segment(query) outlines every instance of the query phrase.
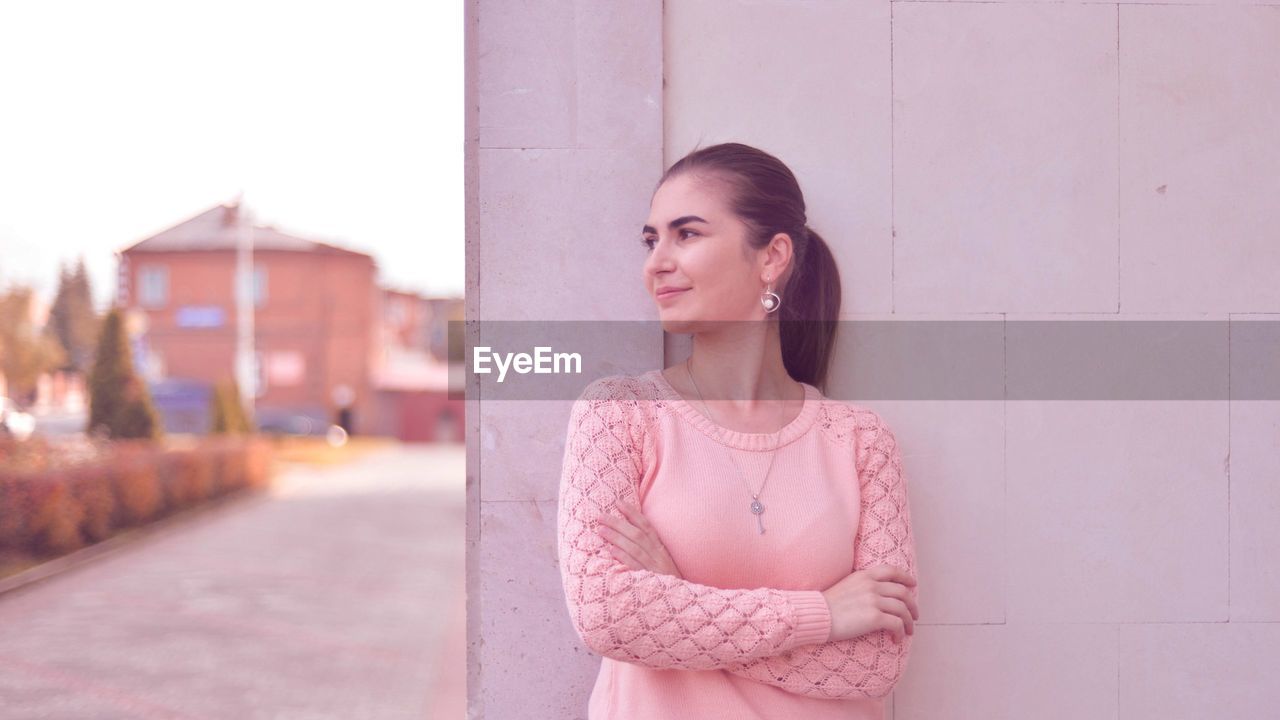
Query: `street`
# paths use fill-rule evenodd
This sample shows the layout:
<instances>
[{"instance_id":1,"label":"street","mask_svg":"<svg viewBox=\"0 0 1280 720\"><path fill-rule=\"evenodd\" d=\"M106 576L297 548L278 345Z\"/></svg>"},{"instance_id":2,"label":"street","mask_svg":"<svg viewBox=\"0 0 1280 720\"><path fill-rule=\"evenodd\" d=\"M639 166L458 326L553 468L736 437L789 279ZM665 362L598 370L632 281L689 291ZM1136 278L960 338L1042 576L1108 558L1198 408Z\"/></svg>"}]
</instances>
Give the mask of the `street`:
<instances>
[{"instance_id":1,"label":"street","mask_svg":"<svg viewBox=\"0 0 1280 720\"><path fill-rule=\"evenodd\" d=\"M0 596L0 717L4 720L249 719L459 719L465 716L464 526L465 518L465 452L462 446L403 446L378 450L344 465L290 470L279 477L270 492L223 506L59 575Z\"/></svg>"}]
</instances>

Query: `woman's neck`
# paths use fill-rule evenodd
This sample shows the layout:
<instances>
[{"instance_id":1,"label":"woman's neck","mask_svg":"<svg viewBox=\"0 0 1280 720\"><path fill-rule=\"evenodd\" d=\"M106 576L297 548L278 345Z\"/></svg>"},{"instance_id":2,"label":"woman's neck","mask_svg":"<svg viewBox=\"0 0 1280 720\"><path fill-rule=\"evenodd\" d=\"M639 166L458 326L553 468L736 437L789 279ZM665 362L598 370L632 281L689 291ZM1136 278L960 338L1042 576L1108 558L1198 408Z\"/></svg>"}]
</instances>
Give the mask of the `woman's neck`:
<instances>
[{"instance_id":1,"label":"woman's neck","mask_svg":"<svg viewBox=\"0 0 1280 720\"><path fill-rule=\"evenodd\" d=\"M782 360L781 347L776 328L765 332L742 332L732 336L727 332L695 334L693 354L686 361L663 372L669 383L703 412L711 411L714 421L727 426L749 426L748 431L773 431L797 415L805 399L804 387L789 375Z\"/></svg>"}]
</instances>

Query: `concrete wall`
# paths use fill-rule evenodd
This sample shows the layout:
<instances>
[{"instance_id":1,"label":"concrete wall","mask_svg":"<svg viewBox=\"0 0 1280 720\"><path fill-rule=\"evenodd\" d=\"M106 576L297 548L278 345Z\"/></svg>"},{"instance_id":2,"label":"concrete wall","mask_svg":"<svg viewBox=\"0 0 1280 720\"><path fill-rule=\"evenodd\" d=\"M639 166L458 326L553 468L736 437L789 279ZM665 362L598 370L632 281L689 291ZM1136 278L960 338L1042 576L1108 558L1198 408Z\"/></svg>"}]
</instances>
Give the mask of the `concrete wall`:
<instances>
[{"instance_id":1,"label":"concrete wall","mask_svg":"<svg viewBox=\"0 0 1280 720\"><path fill-rule=\"evenodd\" d=\"M698 144L737 140L774 152L796 172L808 199L810 224L827 238L842 266L848 319L1280 319L1280 83L1280 7L1273 3L837 2L667 0L663 3L545 2L532 9L512 2L470 2L468 319L656 318L633 264L601 241L633 236L660 170ZM1280 523L1280 402L1214 400L1120 402L864 401L887 418L903 444L918 544L923 616L908 671L889 704L894 719L1265 717L1280 700L1280 688L1263 673L1280 662ZM598 661L577 644L564 607L555 564L555 494L568 402L469 404L471 718L582 718ZM841 354L828 394L850 400L853 359ZM664 364L661 337L636 360L639 371ZM579 299L609 290L615 301L587 309ZM573 293L546 290L574 282Z\"/></svg>"},{"instance_id":2,"label":"concrete wall","mask_svg":"<svg viewBox=\"0 0 1280 720\"><path fill-rule=\"evenodd\" d=\"M473 0L467 3L468 223L466 311L467 320L638 320L654 317L640 278L643 250L637 240L654 184L662 171L662 4L657 2L519 2ZM507 720L585 717L586 700L600 660L580 645L569 620L556 563L555 522L564 433L572 400L487 401L473 384L467 388L469 717ZM651 342L622 358L621 372L640 372L662 363L662 332L655 324ZM484 329L471 326L471 345Z\"/></svg>"}]
</instances>

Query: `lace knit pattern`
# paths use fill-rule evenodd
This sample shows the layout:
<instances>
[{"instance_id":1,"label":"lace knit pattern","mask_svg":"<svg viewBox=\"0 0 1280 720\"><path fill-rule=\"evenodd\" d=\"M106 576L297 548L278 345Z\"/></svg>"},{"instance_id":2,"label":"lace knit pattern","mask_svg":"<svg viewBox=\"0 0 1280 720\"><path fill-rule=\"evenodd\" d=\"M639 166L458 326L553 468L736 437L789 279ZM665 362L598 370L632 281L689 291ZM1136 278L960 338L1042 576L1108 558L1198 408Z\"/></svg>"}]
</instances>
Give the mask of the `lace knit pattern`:
<instances>
[{"instance_id":1,"label":"lace knit pattern","mask_svg":"<svg viewBox=\"0 0 1280 720\"><path fill-rule=\"evenodd\" d=\"M819 422L829 437L854 444L857 460L861 513L855 544L855 571L887 563L903 568L913 577L917 577L915 556L905 478L900 453L894 434L873 410L828 401ZM801 646L772 657L766 657L725 668L730 671L799 694L824 698L883 697L890 693L904 671L913 636L905 634L903 642L897 642L890 631L879 630L854 638ZM918 599L917 586L907 589L913 600Z\"/></svg>"},{"instance_id":2,"label":"lace knit pattern","mask_svg":"<svg viewBox=\"0 0 1280 720\"><path fill-rule=\"evenodd\" d=\"M558 554L564 590L575 630L588 648L609 658L650 667L700 670L721 669L798 694L825 698L880 697L890 692L905 666L911 637L898 644L888 631L876 631L849 640L829 641L831 613L819 590L723 589L645 570L631 570L611 555L596 532L601 512L622 518L619 500L637 504L654 414L669 411L656 391L641 378L617 375L593 381L573 405L563 459L558 512ZM915 577L915 560L901 460L893 434L874 411L824 399L817 425L828 438L856 453L862 513L856 539L855 570L883 563L900 565Z\"/></svg>"}]
</instances>

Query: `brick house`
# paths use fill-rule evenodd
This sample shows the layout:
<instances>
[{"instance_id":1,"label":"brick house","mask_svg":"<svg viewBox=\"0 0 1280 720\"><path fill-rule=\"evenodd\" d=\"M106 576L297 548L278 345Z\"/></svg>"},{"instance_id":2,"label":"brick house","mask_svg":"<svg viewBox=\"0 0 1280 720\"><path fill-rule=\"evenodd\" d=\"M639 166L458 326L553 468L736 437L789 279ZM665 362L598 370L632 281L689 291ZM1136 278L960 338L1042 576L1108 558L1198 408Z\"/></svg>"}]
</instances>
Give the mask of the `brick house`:
<instances>
[{"instance_id":1,"label":"brick house","mask_svg":"<svg viewBox=\"0 0 1280 720\"><path fill-rule=\"evenodd\" d=\"M252 226L256 387L255 417L261 427L322 428L339 419L340 403L349 403L351 430L360 435L378 406L369 380L375 359L381 292L376 283L376 263L370 255L291 235L270 226ZM239 203L220 204L120 251L117 302L128 310L139 369L152 385L167 428L198 433L207 427L207 393L212 383L233 377L237 329L234 287L238 239L242 228Z\"/></svg>"},{"instance_id":2,"label":"brick house","mask_svg":"<svg viewBox=\"0 0 1280 720\"><path fill-rule=\"evenodd\" d=\"M456 360L451 373L448 341L449 321L461 322L465 316L462 298L429 298L410 292L386 289L382 293L382 306L380 356L375 364L372 382L377 404L377 433L393 435L404 441L462 442L463 438L464 402L458 394L463 392L464 373Z\"/></svg>"}]
</instances>

